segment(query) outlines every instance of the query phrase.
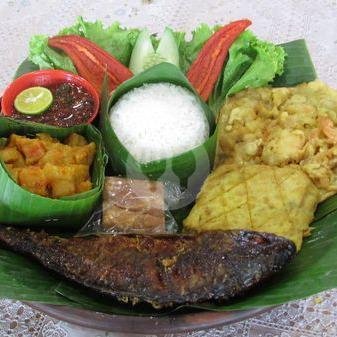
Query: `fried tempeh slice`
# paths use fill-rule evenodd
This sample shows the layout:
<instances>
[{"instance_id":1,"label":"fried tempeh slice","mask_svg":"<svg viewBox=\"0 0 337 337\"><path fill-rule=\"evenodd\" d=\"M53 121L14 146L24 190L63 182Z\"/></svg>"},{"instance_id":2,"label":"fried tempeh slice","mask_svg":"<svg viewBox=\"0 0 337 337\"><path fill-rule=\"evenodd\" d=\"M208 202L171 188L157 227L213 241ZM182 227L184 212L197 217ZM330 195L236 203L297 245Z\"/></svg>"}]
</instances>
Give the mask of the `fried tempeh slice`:
<instances>
[{"instance_id":1,"label":"fried tempeh slice","mask_svg":"<svg viewBox=\"0 0 337 337\"><path fill-rule=\"evenodd\" d=\"M197 303L211 300L224 301L244 293L280 270L288 263L295 254L296 249L292 241L270 234L239 230L227 231L213 231L187 236L180 235L159 237L139 235L108 235L84 237L74 237L67 239L51 236L43 232L32 232L28 230L0 227L0 241L15 251L27 254L36 259L44 266L59 273L67 278L94 290L122 301L131 303L148 302L157 308L188 303Z\"/></svg>"}]
</instances>

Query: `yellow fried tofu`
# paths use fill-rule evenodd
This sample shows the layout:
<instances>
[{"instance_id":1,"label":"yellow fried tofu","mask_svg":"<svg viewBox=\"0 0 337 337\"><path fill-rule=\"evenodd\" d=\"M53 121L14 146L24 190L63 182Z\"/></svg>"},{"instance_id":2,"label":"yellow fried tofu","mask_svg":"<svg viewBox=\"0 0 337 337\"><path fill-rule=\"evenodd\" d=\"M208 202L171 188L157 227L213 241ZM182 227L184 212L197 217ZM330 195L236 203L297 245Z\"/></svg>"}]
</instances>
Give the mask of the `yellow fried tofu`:
<instances>
[{"instance_id":1,"label":"yellow fried tofu","mask_svg":"<svg viewBox=\"0 0 337 337\"><path fill-rule=\"evenodd\" d=\"M185 230L196 231L242 229L273 233L288 238L294 242L298 250L301 248L303 236L307 235L310 230L309 225L313 218L316 207L319 201L320 195L318 190L307 175L296 165L289 166L281 168L264 165L252 165L242 166L234 164L230 165L223 164L216 169L206 180L197 198L196 204L184 222Z\"/></svg>"},{"instance_id":2,"label":"yellow fried tofu","mask_svg":"<svg viewBox=\"0 0 337 337\"><path fill-rule=\"evenodd\" d=\"M39 167L35 166L30 166L23 168L19 169L18 176L18 183L24 188L28 190L33 193L43 196L48 196L48 182L46 177L44 173L44 170Z\"/></svg>"}]
</instances>

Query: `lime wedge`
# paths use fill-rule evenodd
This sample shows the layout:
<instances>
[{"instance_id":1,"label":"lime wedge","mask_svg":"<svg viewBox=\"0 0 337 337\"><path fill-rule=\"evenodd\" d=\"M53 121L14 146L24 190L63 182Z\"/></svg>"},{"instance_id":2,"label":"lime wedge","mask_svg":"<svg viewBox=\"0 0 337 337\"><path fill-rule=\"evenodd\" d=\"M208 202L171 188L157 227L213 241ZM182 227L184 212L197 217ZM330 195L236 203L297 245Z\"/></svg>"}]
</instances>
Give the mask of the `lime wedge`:
<instances>
[{"instance_id":1,"label":"lime wedge","mask_svg":"<svg viewBox=\"0 0 337 337\"><path fill-rule=\"evenodd\" d=\"M39 114L45 111L49 108L53 101L53 96L50 90L46 88L37 86L38 87L32 87L24 90L15 98L14 105L15 109L20 113L32 115Z\"/></svg>"}]
</instances>

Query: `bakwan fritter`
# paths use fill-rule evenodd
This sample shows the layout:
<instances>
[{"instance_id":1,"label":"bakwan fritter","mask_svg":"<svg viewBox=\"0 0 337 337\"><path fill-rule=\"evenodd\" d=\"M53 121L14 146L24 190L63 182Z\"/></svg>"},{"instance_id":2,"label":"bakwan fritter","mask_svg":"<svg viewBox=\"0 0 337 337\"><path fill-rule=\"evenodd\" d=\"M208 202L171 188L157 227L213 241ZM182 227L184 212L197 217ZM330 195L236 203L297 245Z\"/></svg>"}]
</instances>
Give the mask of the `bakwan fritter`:
<instances>
[{"instance_id":1,"label":"bakwan fritter","mask_svg":"<svg viewBox=\"0 0 337 337\"><path fill-rule=\"evenodd\" d=\"M263 165L252 165L242 166L225 164L218 167L206 180L197 198L196 204L184 222L185 229L198 232L212 230L244 229L271 233L288 238L294 242L298 251L301 247L302 237L310 234L309 224L312 220L319 197L319 191L305 173L297 165L280 168Z\"/></svg>"},{"instance_id":2,"label":"bakwan fritter","mask_svg":"<svg viewBox=\"0 0 337 337\"><path fill-rule=\"evenodd\" d=\"M72 195L90 190L92 186L90 175L90 167L93 161L96 150L95 143L88 143L85 138L77 134L71 134L63 143L47 134L36 134L36 138L30 138L14 134L9 137L6 145L0 149L0 157L3 161L12 177L19 185L33 193L46 197L55 198L59 198Z\"/></svg>"},{"instance_id":3,"label":"bakwan fritter","mask_svg":"<svg viewBox=\"0 0 337 337\"><path fill-rule=\"evenodd\" d=\"M219 121L219 139L216 162L216 167L222 163L231 164L263 164L282 167L291 164L298 164L305 173L309 176L320 192L320 202L337 192L337 91L330 88L318 80L310 83L288 88L262 88L245 90L230 98L222 110Z\"/></svg>"}]
</instances>

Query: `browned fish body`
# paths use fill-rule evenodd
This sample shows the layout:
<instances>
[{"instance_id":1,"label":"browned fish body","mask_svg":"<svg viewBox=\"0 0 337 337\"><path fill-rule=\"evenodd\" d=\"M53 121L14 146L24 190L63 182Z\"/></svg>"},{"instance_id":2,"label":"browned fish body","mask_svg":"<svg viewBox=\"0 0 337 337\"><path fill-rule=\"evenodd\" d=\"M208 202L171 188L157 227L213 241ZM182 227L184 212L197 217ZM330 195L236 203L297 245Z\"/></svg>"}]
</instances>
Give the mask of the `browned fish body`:
<instances>
[{"instance_id":1,"label":"browned fish body","mask_svg":"<svg viewBox=\"0 0 337 337\"><path fill-rule=\"evenodd\" d=\"M286 239L270 234L237 230L206 232L193 236L180 236L158 237L138 235L129 236L125 235L113 236L109 235L85 237L75 237L67 239L51 236L43 232L38 233L27 230L0 227L0 241L15 251L28 254L36 259L44 266L63 275L67 278L101 293L109 295L126 302L147 302L156 307L162 307L187 303L196 303L211 300L223 301L240 295L280 270L290 261L296 251L293 243Z\"/></svg>"}]
</instances>

